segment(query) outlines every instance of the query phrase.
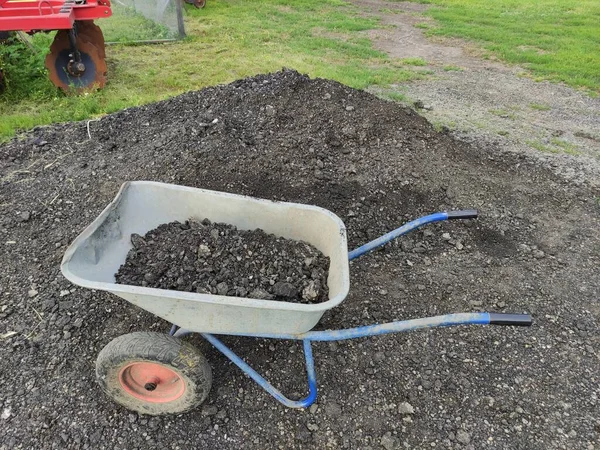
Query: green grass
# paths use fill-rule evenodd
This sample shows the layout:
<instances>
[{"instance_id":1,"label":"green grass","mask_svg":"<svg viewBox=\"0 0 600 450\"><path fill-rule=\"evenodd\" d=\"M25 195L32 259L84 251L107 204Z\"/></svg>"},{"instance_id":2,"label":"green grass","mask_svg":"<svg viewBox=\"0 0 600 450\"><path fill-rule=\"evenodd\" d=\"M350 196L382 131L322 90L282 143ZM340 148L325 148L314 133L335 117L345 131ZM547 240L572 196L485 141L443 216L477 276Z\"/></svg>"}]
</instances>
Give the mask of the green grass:
<instances>
[{"instance_id":1,"label":"green grass","mask_svg":"<svg viewBox=\"0 0 600 450\"><path fill-rule=\"evenodd\" d=\"M558 153L558 150L551 147L545 144L538 140L527 140L526 143L532 147L540 151L550 153Z\"/></svg>"},{"instance_id":2,"label":"green grass","mask_svg":"<svg viewBox=\"0 0 600 450\"><path fill-rule=\"evenodd\" d=\"M491 109L488 111L492 114L502 118L507 118L512 120L516 120L518 117L516 113L515 112L515 108L499 108L495 109Z\"/></svg>"},{"instance_id":3,"label":"green grass","mask_svg":"<svg viewBox=\"0 0 600 450\"><path fill-rule=\"evenodd\" d=\"M380 94L380 97L390 100L398 102L402 102L407 101L407 98L405 94L399 92L389 91L388 92L384 92Z\"/></svg>"},{"instance_id":4,"label":"green grass","mask_svg":"<svg viewBox=\"0 0 600 450\"><path fill-rule=\"evenodd\" d=\"M580 153L576 150L577 146L571 143L561 139L557 138L551 138L550 143L559 148L564 152L570 154L578 154Z\"/></svg>"},{"instance_id":5,"label":"green grass","mask_svg":"<svg viewBox=\"0 0 600 450\"><path fill-rule=\"evenodd\" d=\"M505 61L521 65L529 70L534 78L563 82L574 87L587 89L594 95L600 93L600 1L595 0L420 0L435 6L424 13L438 21L437 26L426 32L430 34L465 38L480 43L486 51Z\"/></svg>"},{"instance_id":6,"label":"green grass","mask_svg":"<svg viewBox=\"0 0 600 450\"><path fill-rule=\"evenodd\" d=\"M445 71L457 71L462 72L464 69L458 66L452 65L447 65L443 67L444 72Z\"/></svg>"},{"instance_id":7,"label":"green grass","mask_svg":"<svg viewBox=\"0 0 600 450\"><path fill-rule=\"evenodd\" d=\"M408 58L403 58L398 61L405 65L416 66L425 66L429 64L422 58L418 57L406 57Z\"/></svg>"},{"instance_id":8,"label":"green grass","mask_svg":"<svg viewBox=\"0 0 600 450\"><path fill-rule=\"evenodd\" d=\"M551 110L551 107L547 105L544 104L532 103L528 106L532 109L540 111L547 111Z\"/></svg>"},{"instance_id":9,"label":"green grass","mask_svg":"<svg viewBox=\"0 0 600 450\"><path fill-rule=\"evenodd\" d=\"M556 138L552 138L548 143L544 143L539 140L530 140L526 141L527 144L536 149L544 152L553 153L564 153L572 155L579 155L580 151L577 150L577 146L566 141L561 139Z\"/></svg>"},{"instance_id":10,"label":"green grass","mask_svg":"<svg viewBox=\"0 0 600 450\"><path fill-rule=\"evenodd\" d=\"M41 50L37 55L24 57L28 50L0 46L0 62L4 67L9 84L6 93L0 97L0 140L7 140L18 131L49 123L85 119L166 98L184 92L257 74L279 70L283 67L290 67L312 76L333 79L359 89L374 85L386 86L425 76L377 51L362 32L380 26L376 20L360 16L360 11L339 0L263 0L251 2L243 0L209 0L205 9L199 10L186 6L186 29L188 36L185 40L168 44L107 47L109 82L103 91L77 97L64 95L51 84L44 73L43 60L49 45L48 36L36 35L34 43Z\"/></svg>"}]
</instances>

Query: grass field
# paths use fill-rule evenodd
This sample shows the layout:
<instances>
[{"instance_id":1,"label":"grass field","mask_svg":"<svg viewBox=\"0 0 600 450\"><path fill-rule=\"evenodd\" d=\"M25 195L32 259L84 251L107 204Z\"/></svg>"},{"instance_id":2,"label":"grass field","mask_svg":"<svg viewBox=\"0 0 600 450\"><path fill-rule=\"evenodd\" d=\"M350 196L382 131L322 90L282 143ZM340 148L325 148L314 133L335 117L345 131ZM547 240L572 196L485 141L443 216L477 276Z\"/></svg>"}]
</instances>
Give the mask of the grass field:
<instances>
[{"instance_id":1,"label":"grass field","mask_svg":"<svg viewBox=\"0 0 600 450\"><path fill-rule=\"evenodd\" d=\"M392 61L386 55L373 49L372 43L360 32L379 26L375 21L359 16L359 12L338 0L265 0L250 2L243 0L209 0L205 9L186 8L186 29L188 36L185 40L169 44L136 46L112 46L107 49L110 81L104 90L81 97L68 97L56 91L43 72L43 52L28 57L25 66L14 53L30 54L26 49L13 49L11 54L4 48L4 60L10 84L5 94L0 99L0 139L8 139L17 131L48 123L82 119L165 98L183 92L287 67L315 76L335 79L357 88L395 83L424 76L417 69L399 61ZM49 37L40 35L34 41L40 49L48 49ZM6 62L19 59L18 67ZM108 28L118 28L113 20ZM130 27L128 21L122 28Z\"/></svg>"},{"instance_id":2,"label":"grass field","mask_svg":"<svg viewBox=\"0 0 600 450\"><path fill-rule=\"evenodd\" d=\"M422 24L429 34L466 38L481 44L484 48L502 60L520 65L529 70L534 78L561 81L576 88L586 88L594 95L600 94L600 0L419 0L419 2L436 5L425 13L437 21L431 28L427 23Z\"/></svg>"}]
</instances>

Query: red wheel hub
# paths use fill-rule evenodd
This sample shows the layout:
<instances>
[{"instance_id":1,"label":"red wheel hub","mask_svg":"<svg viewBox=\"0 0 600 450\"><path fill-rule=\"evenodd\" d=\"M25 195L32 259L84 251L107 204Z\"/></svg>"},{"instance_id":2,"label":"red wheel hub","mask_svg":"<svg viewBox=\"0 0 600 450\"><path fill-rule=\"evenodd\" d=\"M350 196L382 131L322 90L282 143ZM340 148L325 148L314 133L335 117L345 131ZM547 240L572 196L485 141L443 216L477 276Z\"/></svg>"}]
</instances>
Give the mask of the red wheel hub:
<instances>
[{"instance_id":1,"label":"red wheel hub","mask_svg":"<svg viewBox=\"0 0 600 450\"><path fill-rule=\"evenodd\" d=\"M156 403L164 403L174 401L183 395L186 389L185 382L176 371L162 364L154 362L141 361L128 364L122 368L119 374L119 381L124 390L131 395L141 400Z\"/></svg>"}]
</instances>

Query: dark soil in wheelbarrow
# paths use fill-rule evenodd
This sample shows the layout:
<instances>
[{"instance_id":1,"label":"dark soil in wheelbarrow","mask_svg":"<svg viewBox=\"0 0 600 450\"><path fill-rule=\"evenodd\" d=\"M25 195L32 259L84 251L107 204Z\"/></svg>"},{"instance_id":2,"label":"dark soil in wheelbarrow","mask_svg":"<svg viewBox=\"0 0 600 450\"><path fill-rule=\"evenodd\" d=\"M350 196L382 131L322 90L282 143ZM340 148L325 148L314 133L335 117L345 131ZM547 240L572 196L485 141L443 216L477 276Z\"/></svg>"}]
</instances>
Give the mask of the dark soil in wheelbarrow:
<instances>
[{"instance_id":1,"label":"dark soil in wheelbarrow","mask_svg":"<svg viewBox=\"0 0 600 450\"><path fill-rule=\"evenodd\" d=\"M132 235L131 240L133 246L116 275L117 283L191 292L303 303L317 303L328 300L327 276L330 260L313 246L304 242L281 238L260 230L239 230L231 225L211 222L206 219L201 221L174 222L162 225L143 236Z\"/></svg>"},{"instance_id":2,"label":"dark soil in wheelbarrow","mask_svg":"<svg viewBox=\"0 0 600 450\"><path fill-rule=\"evenodd\" d=\"M71 123L36 129L0 147L0 449L194 449L387 448L594 449L600 446L599 370L600 326L600 207L597 180L569 174L563 158L540 161L531 156L459 141L437 130L413 111L333 82L284 71L190 93L163 102L127 110L87 123ZM76 287L61 277L59 266L66 247L114 197L124 180L153 180L322 206L340 215L347 227L351 249L420 215L440 210L478 208L479 220L441 223L422 229L351 263L351 290L346 300L323 317L319 328L341 328L461 311L529 312L535 317L533 328L469 327L439 329L335 343L316 343L314 349L320 397L310 410L286 410L197 335L188 339L205 353L213 368L214 386L204 406L183 416L151 418L128 412L103 395L95 381L94 362L101 349L115 337L133 331L168 332L169 324L110 294ZM307 393L300 346L297 342L224 337L225 342L289 397L298 397Z\"/></svg>"}]
</instances>

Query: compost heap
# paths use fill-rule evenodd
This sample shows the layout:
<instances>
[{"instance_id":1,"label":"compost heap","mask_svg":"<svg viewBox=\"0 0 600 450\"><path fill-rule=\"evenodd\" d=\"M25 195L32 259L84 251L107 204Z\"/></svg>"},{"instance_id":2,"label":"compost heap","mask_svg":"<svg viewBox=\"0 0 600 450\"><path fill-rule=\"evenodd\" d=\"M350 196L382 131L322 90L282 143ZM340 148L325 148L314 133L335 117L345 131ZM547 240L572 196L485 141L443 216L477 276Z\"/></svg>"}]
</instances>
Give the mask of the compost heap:
<instances>
[{"instance_id":1,"label":"compost heap","mask_svg":"<svg viewBox=\"0 0 600 450\"><path fill-rule=\"evenodd\" d=\"M317 303L327 300L327 278L329 259L308 243L281 238L258 229L254 230L239 230L230 224L214 223L206 219L201 221L174 222L162 225L148 232L144 237L134 234L131 239L133 247L116 275L116 283L192 292L304 303Z\"/></svg>"}]
</instances>

